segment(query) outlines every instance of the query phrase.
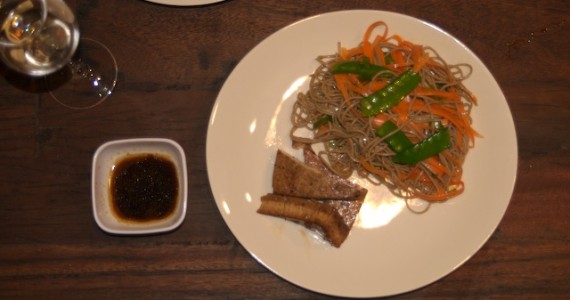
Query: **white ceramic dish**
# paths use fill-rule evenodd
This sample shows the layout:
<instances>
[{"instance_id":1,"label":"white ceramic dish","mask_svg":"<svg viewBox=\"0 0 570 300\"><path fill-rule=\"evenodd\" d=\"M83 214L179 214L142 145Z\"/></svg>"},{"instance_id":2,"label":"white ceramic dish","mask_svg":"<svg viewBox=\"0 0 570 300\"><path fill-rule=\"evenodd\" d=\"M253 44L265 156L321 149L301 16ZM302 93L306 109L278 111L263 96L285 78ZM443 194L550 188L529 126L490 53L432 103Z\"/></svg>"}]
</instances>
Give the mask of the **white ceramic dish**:
<instances>
[{"instance_id":1,"label":"white ceramic dish","mask_svg":"<svg viewBox=\"0 0 570 300\"><path fill-rule=\"evenodd\" d=\"M493 76L477 56L459 41L434 25L405 15L381 11L342 11L315 16L290 25L268 37L243 58L228 78L220 92L211 115L207 139L207 167L212 191L221 214L235 236L253 257L277 275L299 286L324 294L347 297L372 297L399 294L428 285L458 268L483 246L499 224L510 201L516 176L517 162L517 146L514 124L506 100ZM280 148L302 159L301 151L292 150L289 136L291 108L297 93L307 90L309 76L317 66L316 57L322 54L335 54L338 42L349 48L359 43L368 25L377 20L386 21L390 34L397 34L413 42L432 46L450 63L470 63L473 67L473 75L464 83L478 96L479 104L472 113L475 129L484 135L469 153L464 168L465 193L455 199L432 206L427 213L417 215L406 209L404 201L393 196L384 187L373 187L361 182L370 190L358 219L346 242L338 249L328 245L301 226L279 219L257 214L261 196L271 191L271 177L276 150Z\"/></svg>"},{"instance_id":2,"label":"white ceramic dish","mask_svg":"<svg viewBox=\"0 0 570 300\"><path fill-rule=\"evenodd\" d=\"M99 227L108 233L125 235L148 234L171 231L178 227L185 219L187 207L187 172L185 155L183 150L179 144L169 139L153 138L142 138L111 141L100 146L94 154L92 168L92 204L94 217ZM144 223L125 222L117 218L112 211L109 193L109 180L112 169L116 162L128 154L153 153L168 157L175 165L179 182L178 197L177 205L173 214L163 220Z\"/></svg>"},{"instance_id":3,"label":"white ceramic dish","mask_svg":"<svg viewBox=\"0 0 570 300\"><path fill-rule=\"evenodd\" d=\"M203 5L212 4L225 1L226 0L146 0L146 1L154 3L161 4L177 6L199 6Z\"/></svg>"}]
</instances>

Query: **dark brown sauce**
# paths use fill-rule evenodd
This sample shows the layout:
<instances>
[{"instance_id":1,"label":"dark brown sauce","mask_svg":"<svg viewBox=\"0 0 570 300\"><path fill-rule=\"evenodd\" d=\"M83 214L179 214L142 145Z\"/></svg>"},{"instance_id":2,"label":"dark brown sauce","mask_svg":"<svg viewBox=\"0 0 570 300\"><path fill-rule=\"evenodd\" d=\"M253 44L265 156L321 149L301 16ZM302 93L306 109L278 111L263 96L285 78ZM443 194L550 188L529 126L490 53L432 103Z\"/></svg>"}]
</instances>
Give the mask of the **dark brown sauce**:
<instances>
[{"instance_id":1,"label":"dark brown sauce","mask_svg":"<svg viewBox=\"0 0 570 300\"><path fill-rule=\"evenodd\" d=\"M171 215L175 210L178 199L179 182L175 164L167 157L156 154L133 154L120 159L116 163L111 175L110 188L111 203L115 214L118 218L127 221L142 222L157 221L165 218Z\"/></svg>"}]
</instances>

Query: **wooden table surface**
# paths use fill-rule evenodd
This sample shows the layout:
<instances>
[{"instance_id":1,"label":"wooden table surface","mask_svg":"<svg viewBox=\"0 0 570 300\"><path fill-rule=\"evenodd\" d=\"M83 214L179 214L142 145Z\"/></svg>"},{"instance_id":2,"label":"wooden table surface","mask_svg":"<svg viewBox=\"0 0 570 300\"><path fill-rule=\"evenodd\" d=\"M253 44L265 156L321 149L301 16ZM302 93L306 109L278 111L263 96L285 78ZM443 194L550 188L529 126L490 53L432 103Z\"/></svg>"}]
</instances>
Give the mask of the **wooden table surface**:
<instances>
[{"instance_id":1,"label":"wooden table surface","mask_svg":"<svg viewBox=\"0 0 570 300\"><path fill-rule=\"evenodd\" d=\"M570 296L570 79L570 1L494 1L375 1L371 0L327 1L232 0L199 7L172 7L136 0L69 0L69 4L78 17L83 35L103 42L114 52L120 69L118 84L112 97L96 108L80 111L70 110L56 103L46 94L30 92L4 68L0 83L0 299L59 299L63 298L102 299L208 299L326 299L330 297L300 288L276 276L253 259L231 233L216 206L208 181L205 157L208 120L219 90L235 66L258 43L284 26L312 15L345 9L372 9L399 12L431 22L458 38L477 54L495 76L507 99L516 126L519 155L517 180L510 205L498 228L483 247L462 266L447 276L426 287L394 297L398 299L561 299ZM186 220L178 230L167 234L142 237L121 237L109 235L100 230L92 217L91 200L91 166L93 154L99 145L110 140L147 136L175 139L184 148L187 159L190 202Z\"/></svg>"}]
</instances>

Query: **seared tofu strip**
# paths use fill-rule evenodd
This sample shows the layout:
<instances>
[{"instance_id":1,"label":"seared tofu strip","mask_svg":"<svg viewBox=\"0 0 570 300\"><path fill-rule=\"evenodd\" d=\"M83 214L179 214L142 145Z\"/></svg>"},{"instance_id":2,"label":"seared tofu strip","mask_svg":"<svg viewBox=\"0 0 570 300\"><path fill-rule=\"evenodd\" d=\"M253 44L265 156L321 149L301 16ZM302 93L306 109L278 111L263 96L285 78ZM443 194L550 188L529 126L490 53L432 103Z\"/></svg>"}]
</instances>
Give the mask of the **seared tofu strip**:
<instances>
[{"instance_id":1,"label":"seared tofu strip","mask_svg":"<svg viewBox=\"0 0 570 300\"><path fill-rule=\"evenodd\" d=\"M324 234L324 236L333 246L338 247L342 244L347 237L350 231L350 227L345 222L343 218L334 207L330 205L326 202L309 199L287 196L270 194L261 197L261 204L257 211L258 213L300 222L309 228L316 227L320 229Z\"/></svg>"},{"instance_id":2,"label":"seared tofu strip","mask_svg":"<svg viewBox=\"0 0 570 300\"><path fill-rule=\"evenodd\" d=\"M353 200L361 198L366 191L357 185L333 173L324 166L320 167L316 167L307 165L288 154L278 149L274 166L273 177L272 181L274 194L315 199L340 199Z\"/></svg>"}]
</instances>

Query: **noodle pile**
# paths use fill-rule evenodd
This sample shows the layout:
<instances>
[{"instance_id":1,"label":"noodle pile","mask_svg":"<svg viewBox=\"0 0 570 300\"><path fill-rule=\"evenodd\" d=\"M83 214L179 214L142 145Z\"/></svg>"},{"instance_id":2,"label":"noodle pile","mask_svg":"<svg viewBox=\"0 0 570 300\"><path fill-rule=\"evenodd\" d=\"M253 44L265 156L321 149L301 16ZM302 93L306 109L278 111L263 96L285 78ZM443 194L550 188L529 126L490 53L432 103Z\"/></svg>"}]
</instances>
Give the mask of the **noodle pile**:
<instances>
[{"instance_id":1,"label":"noodle pile","mask_svg":"<svg viewBox=\"0 0 570 300\"><path fill-rule=\"evenodd\" d=\"M405 199L419 198L431 201L443 201L463 193L462 166L469 149L474 146L474 138L480 136L471 127L470 113L477 100L462 83L473 72L469 64L450 65L445 62L433 48L414 44L396 35L388 36L387 24L378 21L369 27L364 36L363 42L355 48L347 49L340 46L337 54L318 56L319 67L312 74L308 91L299 94L293 108L291 137L294 145L323 143L324 149L318 154L329 162L331 169L340 176L347 178L355 173L373 183L386 185L394 194ZM413 165L399 164L392 161L395 152L388 147L384 137L375 136L375 129L386 120L392 121L414 143L424 140L438 130L447 126L451 139L451 147L436 155ZM422 77L419 86L395 107L374 117L364 116L360 109L360 99L380 89L396 76L420 63L423 58L422 67L416 72ZM334 64L343 61L364 61L388 67L367 83L354 74L332 74L331 69ZM379 28L384 28L384 32L371 39L371 32ZM324 118L331 121L317 128L313 125ZM307 138L306 129L312 133Z\"/></svg>"}]
</instances>

